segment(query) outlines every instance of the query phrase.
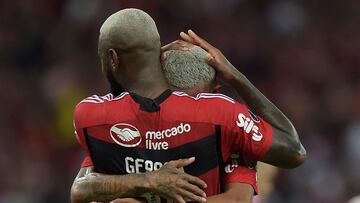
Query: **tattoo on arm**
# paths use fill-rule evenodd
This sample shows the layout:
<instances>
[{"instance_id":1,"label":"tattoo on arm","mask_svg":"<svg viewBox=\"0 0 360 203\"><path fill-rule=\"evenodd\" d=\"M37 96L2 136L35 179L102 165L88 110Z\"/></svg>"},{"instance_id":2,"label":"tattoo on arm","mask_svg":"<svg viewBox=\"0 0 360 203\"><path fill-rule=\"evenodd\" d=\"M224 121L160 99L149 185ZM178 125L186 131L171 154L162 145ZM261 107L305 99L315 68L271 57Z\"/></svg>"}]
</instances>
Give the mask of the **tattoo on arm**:
<instances>
[{"instance_id":1,"label":"tattoo on arm","mask_svg":"<svg viewBox=\"0 0 360 203\"><path fill-rule=\"evenodd\" d=\"M76 191L82 195L78 201L72 201L75 202L83 202L98 201L105 202L113 200L117 198L128 197L134 197L142 194L146 185L146 174L142 173L138 174L118 175L108 175L94 172L92 169L87 168L82 174L79 173L78 177L74 180L73 188L78 188Z\"/></svg>"}]
</instances>

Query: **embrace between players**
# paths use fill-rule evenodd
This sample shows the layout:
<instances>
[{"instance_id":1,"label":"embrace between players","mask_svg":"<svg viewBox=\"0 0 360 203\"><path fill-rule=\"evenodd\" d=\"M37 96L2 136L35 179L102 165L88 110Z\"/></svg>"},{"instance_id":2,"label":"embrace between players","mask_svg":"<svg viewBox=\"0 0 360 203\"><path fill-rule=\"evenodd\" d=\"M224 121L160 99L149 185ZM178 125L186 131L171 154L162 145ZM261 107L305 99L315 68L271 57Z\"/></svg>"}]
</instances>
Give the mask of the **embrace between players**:
<instances>
[{"instance_id":1,"label":"embrace between players","mask_svg":"<svg viewBox=\"0 0 360 203\"><path fill-rule=\"evenodd\" d=\"M75 107L74 122L77 138L87 155L75 180L71 189L71 199L73 203L84 202L126 202L130 203L149 202L251 202L254 192L257 192L255 162L260 161L282 168L294 168L304 162L306 154L293 125L283 113L274 105L241 73L229 62L221 52L190 30L186 33L180 32L181 39L161 48L160 37L155 23L149 15L139 9L124 9L110 16L103 24L100 30L98 49L103 72L110 83L112 93L102 96L94 95L83 100ZM246 104L239 103L228 96L214 93L218 87L215 82L215 75L229 84L239 93Z\"/></svg>"}]
</instances>

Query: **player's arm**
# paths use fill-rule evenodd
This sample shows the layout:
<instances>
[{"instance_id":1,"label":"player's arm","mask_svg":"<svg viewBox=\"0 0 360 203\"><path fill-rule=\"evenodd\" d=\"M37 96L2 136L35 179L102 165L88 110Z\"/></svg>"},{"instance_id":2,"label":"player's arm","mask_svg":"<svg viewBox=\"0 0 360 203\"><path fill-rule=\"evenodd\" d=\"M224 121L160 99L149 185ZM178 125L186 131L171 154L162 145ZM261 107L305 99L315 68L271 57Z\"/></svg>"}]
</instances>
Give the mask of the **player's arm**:
<instances>
[{"instance_id":1,"label":"player's arm","mask_svg":"<svg viewBox=\"0 0 360 203\"><path fill-rule=\"evenodd\" d=\"M85 168L81 169L72 186L71 193L71 198L73 203L79 203L84 202L88 203L91 201L108 202L117 198L130 197L136 197L146 192L152 192L166 198L172 199L176 202L185 203L184 199L188 199L197 202L205 202L206 193L201 189L206 188L206 183L199 178L189 175L178 169L178 168L186 166L194 162L196 158L192 157L192 158L171 161L156 171L135 174L119 175L110 175L98 173L92 170L92 168ZM82 165L84 167L93 165L82 128L76 128L83 125L85 118L89 118L89 109L83 105L77 105L74 114L74 123L76 139L82 147L82 148L87 155Z\"/></svg>"},{"instance_id":2,"label":"player's arm","mask_svg":"<svg viewBox=\"0 0 360 203\"><path fill-rule=\"evenodd\" d=\"M184 40L200 46L206 50L210 55L207 62L214 67L220 77L232 85L255 113L261 117L273 127L273 137L271 147L261 161L283 168L293 168L298 166L303 163L306 157L306 152L300 141L296 130L290 120L270 101L240 72L232 65L220 51L198 36L190 29L187 34L183 32L179 34Z\"/></svg>"},{"instance_id":3,"label":"player's arm","mask_svg":"<svg viewBox=\"0 0 360 203\"><path fill-rule=\"evenodd\" d=\"M252 203L252 202L254 191L252 186L246 183L237 182L235 183L229 183L225 184L225 192L218 195L211 196L207 198L206 203ZM146 203L147 201L139 199L131 198L125 198L121 199L117 199L111 202L112 203Z\"/></svg>"},{"instance_id":4,"label":"player's arm","mask_svg":"<svg viewBox=\"0 0 360 203\"><path fill-rule=\"evenodd\" d=\"M275 179L278 174L278 168L275 167L262 162L259 162L258 167L258 171L259 171L258 175L259 189L261 191L260 196L263 201L266 201L273 190L274 184Z\"/></svg>"},{"instance_id":5,"label":"player's arm","mask_svg":"<svg viewBox=\"0 0 360 203\"><path fill-rule=\"evenodd\" d=\"M100 193L93 190L100 190L95 187L94 189L94 184L89 183L93 180L88 176L99 176L98 180L96 181L102 181L108 177L110 178L110 177L104 174L95 173L93 165L88 167L85 167L81 168L79 172L74 181L73 185L71 189L71 201L74 202L90 202L95 200L98 201L105 201L117 199L115 201L111 201L117 203L124 202L131 203L129 202L140 203L143 201L132 198L116 199L115 192L110 190L108 195L104 195L104 191L100 192L103 197L99 196L95 197L95 194ZM85 184L87 184L87 188L86 189ZM98 188L101 186L97 186ZM115 194L110 194L113 193Z\"/></svg>"},{"instance_id":6,"label":"player's arm","mask_svg":"<svg viewBox=\"0 0 360 203\"><path fill-rule=\"evenodd\" d=\"M227 184L226 184L224 193L222 193L218 195L208 197L206 202L209 203L251 203L253 198L254 191L251 185L244 183L229 183Z\"/></svg>"},{"instance_id":7,"label":"player's arm","mask_svg":"<svg viewBox=\"0 0 360 203\"><path fill-rule=\"evenodd\" d=\"M244 159L237 154L233 154L229 160L228 160L227 164L224 169L224 176L222 176L222 180L224 188L224 193L219 194L214 196L208 197L207 202L214 203L222 203L227 202L232 203L251 203L255 192L258 193L258 190L256 178L257 171L256 170L256 162L245 161Z\"/></svg>"},{"instance_id":8,"label":"player's arm","mask_svg":"<svg viewBox=\"0 0 360 203\"><path fill-rule=\"evenodd\" d=\"M178 169L178 168L186 166L195 161L194 157L189 159L186 159L171 161L156 171L144 173L121 175L109 175L95 172L92 167L87 167L81 168L71 188L71 199L72 203L88 203L92 201L104 202L108 202L117 198L136 197L147 192L152 192L164 197L172 199L176 202L185 203L184 199L188 199L197 202L205 202L206 195L202 189L206 187L206 183L198 178L187 174Z\"/></svg>"},{"instance_id":9,"label":"player's arm","mask_svg":"<svg viewBox=\"0 0 360 203\"><path fill-rule=\"evenodd\" d=\"M136 196L144 192L148 186L145 185L147 181L147 177L143 174L133 174L125 176L108 175L94 172L93 167L85 167L81 168L73 183L71 190L71 203L88 203L94 201L104 202L108 202L117 198L118 197L125 197Z\"/></svg>"}]
</instances>

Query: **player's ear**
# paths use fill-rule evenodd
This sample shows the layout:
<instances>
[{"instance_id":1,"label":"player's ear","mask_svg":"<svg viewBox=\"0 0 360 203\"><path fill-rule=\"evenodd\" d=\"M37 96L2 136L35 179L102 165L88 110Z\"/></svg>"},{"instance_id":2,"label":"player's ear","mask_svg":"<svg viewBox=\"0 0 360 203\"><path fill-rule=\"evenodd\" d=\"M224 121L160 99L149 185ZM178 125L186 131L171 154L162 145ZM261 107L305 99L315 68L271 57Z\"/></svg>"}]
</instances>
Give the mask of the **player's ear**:
<instances>
[{"instance_id":1,"label":"player's ear","mask_svg":"<svg viewBox=\"0 0 360 203\"><path fill-rule=\"evenodd\" d=\"M116 72L117 68L118 70L119 64L119 58L117 53L115 49L110 49L108 50L109 56L109 57L111 68L113 72Z\"/></svg>"}]
</instances>

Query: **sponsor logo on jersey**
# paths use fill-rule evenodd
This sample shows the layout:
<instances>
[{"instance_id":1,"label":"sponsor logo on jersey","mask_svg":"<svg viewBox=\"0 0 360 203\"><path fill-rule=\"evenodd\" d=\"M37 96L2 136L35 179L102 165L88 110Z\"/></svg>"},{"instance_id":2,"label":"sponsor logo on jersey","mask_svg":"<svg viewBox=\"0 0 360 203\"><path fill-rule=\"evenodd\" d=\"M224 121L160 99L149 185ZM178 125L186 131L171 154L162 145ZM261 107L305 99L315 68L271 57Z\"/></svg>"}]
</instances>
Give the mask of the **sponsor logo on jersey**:
<instances>
[{"instance_id":1,"label":"sponsor logo on jersey","mask_svg":"<svg viewBox=\"0 0 360 203\"><path fill-rule=\"evenodd\" d=\"M135 147L139 145L142 139L141 140L141 136L137 128L129 124L123 123L119 123L114 125L110 128L110 135L114 142L124 147Z\"/></svg>"},{"instance_id":2,"label":"sponsor logo on jersey","mask_svg":"<svg viewBox=\"0 0 360 203\"><path fill-rule=\"evenodd\" d=\"M237 153L236 154L232 154L230 155L230 159L224 169L225 171L225 173L231 173L233 172L235 168L240 167L238 166L246 167L249 169L256 170L257 162L258 161L253 161L245 159L242 157Z\"/></svg>"},{"instance_id":3,"label":"sponsor logo on jersey","mask_svg":"<svg viewBox=\"0 0 360 203\"><path fill-rule=\"evenodd\" d=\"M161 168L165 163L157 162L155 161L138 158L129 157L125 157L125 164L126 172L129 173L139 173L144 171L148 171L149 172L157 170Z\"/></svg>"},{"instance_id":4,"label":"sponsor logo on jersey","mask_svg":"<svg viewBox=\"0 0 360 203\"><path fill-rule=\"evenodd\" d=\"M238 119L236 122L237 126L244 129L245 133L249 134L252 133L252 139L255 141L260 141L263 139L263 135L259 132L259 128L252 119L251 119L242 113L239 113L238 115Z\"/></svg>"},{"instance_id":5,"label":"sponsor logo on jersey","mask_svg":"<svg viewBox=\"0 0 360 203\"><path fill-rule=\"evenodd\" d=\"M248 110L249 113L251 117L254 122L259 123L260 121L260 120L252 111Z\"/></svg>"},{"instance_id":6,"label":"sponsor logo on jersey","mask_svg":"<svg viewBox=\"0 0 360 203\"><path fill-rule=\"evenodd\" d=\"M160 131L147 131L145 135L146 137L146 139L160 139L169 138L172 136L177 136L175 135L186 133L191 131L191 127L190 124L186 124L180 123L180 125L176 127L171 128Z\"/></svg>"},{"instance_id":7,"label":"sponsor logo on jersey","mask_svg":"<svg viewBox=\"0 0 360 203\"><path fill-rule=\"evenodd\" d=\"M125 157L125 164L126 172L129 173L140 173L144 171L150 172L156 170L160 169L165 163L139 158L129 157ZM144 193L144 194L140 196L144 198L150 203L162 203L164 202L169 203L173 203L173 201L169 199L166 199L157 195L153 193L149 192L150 193Z\"/></svg>"},{"instance_id":8,"label":"sponsor logo on jersey","mask_svg":"<svg viewBox=\"0 0 360 203\"><path fill-rule=\"evenodd\" d=\"M238 165L229 164L225 166L225 173L232 173L233 172L235 167L238 167Z\"/></svg>"},{"instance_id":9,"label":"sponsor logo on jersey","mask_svg":"<svg viewBox=\"0 0 360 203\"><path fill-rule=\"evenodd\" d=\"M191 131L191 125L189 124L180 123L177 127L174 127L159 131L147 131L145 134L146 141L145 142L145 146L147 149L156 150L166 150L170 147L166 139L185 133L187 133ZM158 140L162 140L163 141L158 141Z\"/></svg>"},{"instance_id":10,"label":"sponsor logo on jersey","mask_svg":"<svg viewBox=\"0 0 360 203\"><path fill-rule=\"evenodd\" d=\"M232 173L236 167L237 168L239 165L238 160L240 156L238 155L240 154L231 154L230 157L230 163L226 165L224 169L225 171L225 173Z\"/></svg>"}]
</instances>

